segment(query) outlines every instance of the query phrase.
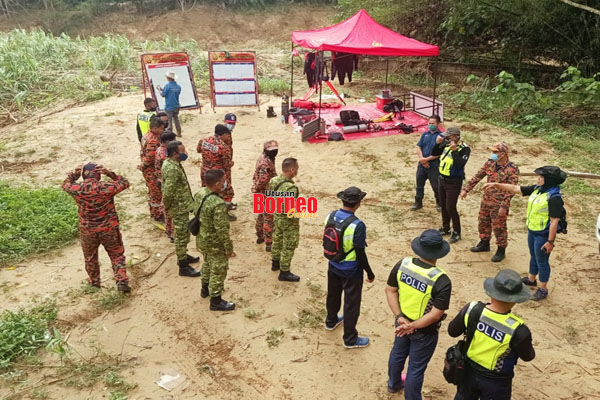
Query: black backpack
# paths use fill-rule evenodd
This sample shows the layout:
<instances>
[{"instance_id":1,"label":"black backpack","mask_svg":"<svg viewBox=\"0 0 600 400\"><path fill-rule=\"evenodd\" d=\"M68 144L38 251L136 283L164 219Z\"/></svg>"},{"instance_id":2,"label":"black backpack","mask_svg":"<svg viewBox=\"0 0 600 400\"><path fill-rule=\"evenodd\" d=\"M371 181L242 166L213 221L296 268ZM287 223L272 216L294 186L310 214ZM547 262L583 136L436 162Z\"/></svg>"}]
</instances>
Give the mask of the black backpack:
<instances>
[{"instance_id":1,"label":"black backpack","mask_svg":"<svg viewBox=\"0 0 600 400\"><path fill-rule=\"evenodd\" d=\"M568 233L567 229L568 225L567 218L567 214L566 210L564 206L564 199L563 202L562 210L559 222L557 229L557 233L567 234ZM561 194L556 194L550 197L558 196L562 198Z\"/></svg>"},{"instance_id":2,"label":"black backpack","mask_svg":"<svg viewBox=\"0 0 600 400\"><path fill-rule=\"evenodd\" d=\"M344 260L348 254L352 252L354 248L350 249L348 252L344 252L343 243L343 238L344 232L349 225L358 219L355 215L351 215L344 219L341 223L335 221L335 216L336 212L332 212L329 217L324 230L323 237L323 242L324 256L331 261L336 262L340 262Z\"/></svg>"},{"instance_id":3,"label":"black backpack","mask_svg":"<svg viewBox=\"0 0 600 400\"><path fill-rule=\"evenodd\" d=\"M341 111L340 112L340 117L341 121L344 126L348 126L360 124L362 122L360 116L358 112L354 110L343 110Z\"/></svg>"}]
</instances>

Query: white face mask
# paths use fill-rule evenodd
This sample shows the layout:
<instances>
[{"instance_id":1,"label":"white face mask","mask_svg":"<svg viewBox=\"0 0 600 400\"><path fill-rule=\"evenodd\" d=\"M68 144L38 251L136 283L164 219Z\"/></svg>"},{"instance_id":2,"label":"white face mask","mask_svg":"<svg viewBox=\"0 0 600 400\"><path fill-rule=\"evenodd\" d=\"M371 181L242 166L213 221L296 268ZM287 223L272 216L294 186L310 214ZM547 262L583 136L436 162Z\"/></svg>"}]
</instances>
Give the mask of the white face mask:
<instances>
[{"instance_id":1,"label":"white face mask","mask_svg":"<svg viewBox=\"0 0 600 400\"><path fill-rule=\"evenodd\" d=\"M235 124L225 124L226 127L231 131L233 131L235 127Z\"/></svg>"},{"instance_id":2,"label":"white face mask","mask_svg":"<svg viewBox=\"0 0 600 400\"><path fill-rule=\"evenodd\" d=\"M228 186L227 181L224 181L223 186L223 190L227 189Z\"/></svg>"}]
</instances>

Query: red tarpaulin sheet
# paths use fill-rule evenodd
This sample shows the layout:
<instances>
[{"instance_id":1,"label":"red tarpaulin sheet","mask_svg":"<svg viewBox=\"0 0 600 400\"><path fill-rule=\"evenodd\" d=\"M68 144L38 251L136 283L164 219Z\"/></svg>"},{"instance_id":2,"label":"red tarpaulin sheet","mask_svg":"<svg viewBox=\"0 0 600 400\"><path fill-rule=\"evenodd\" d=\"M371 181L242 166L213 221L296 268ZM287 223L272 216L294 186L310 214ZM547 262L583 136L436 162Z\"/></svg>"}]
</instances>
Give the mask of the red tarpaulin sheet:
<instances>
[{"instance_id":1,"label":"red tarpaulin sheet","mask_svg":"<svg viewBox=\"0 0 600 400\"><path fill-rule=\"evenodd\" d=\"M387 114L377 109L376 104L354 104L338 108L325 108L321 109L321 116L326 122L327 128L327 132L342 132L342 125L336 125L335 121L339 116L340 111L345 110L354 110L358 112L361 119L372 120L376 119ZM402 122L407 125L413 125L415 131L411 134L421 134L427 130L428 119L412 111L405 111L400 114L405 119L398 119L394 121L378 123L381 127L391 127L397 122ZM369 132L360 132L343 134L345 140L354 140L395 135L404 134L403 130L395 129L390 130L384 130ZM313 137L307 141L311 143L319 143L327 141L327 137L319 139ZM294 118L290 116L290 123L294 123ZM314 110L318 116L318 108Z\"/></svg>"},{"instance_id":2,"label":"red tarpaulin sheet","mask_svg":"<svg viewBox=\"0 0 600 400\"><path fill-rule=\"evenodd\" d=\"M335 25L315 30L305 31L292 31L292 42L303 47L323 51L334 51L365 55L386 56L439 56L439 47L406 37L379 24L363 9L362 9L349 19Z\"/></svg>"}]
</instances>

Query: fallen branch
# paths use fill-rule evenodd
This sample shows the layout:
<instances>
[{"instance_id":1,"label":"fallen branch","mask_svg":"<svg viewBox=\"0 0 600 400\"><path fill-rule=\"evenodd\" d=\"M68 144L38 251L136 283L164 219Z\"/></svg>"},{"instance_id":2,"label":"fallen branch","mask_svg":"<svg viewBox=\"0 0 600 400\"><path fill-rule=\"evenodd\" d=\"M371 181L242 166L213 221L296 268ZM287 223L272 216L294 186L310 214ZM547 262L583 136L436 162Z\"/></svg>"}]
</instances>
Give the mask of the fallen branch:
<instances>
[{"instance_id":1,"label":"fallen branch","mask_svg":"<svg viewBox=\"0 0 600 400\"><path fill-rule=\"evenodd\" d=\"M157 267L152 271L146 274L141 275L140 278L146 278L151 276L155 274L158 270L166 261L169 257L175 254L175 252L173 251L165 256L165 257Z\"/></svg>"}]
</instances>

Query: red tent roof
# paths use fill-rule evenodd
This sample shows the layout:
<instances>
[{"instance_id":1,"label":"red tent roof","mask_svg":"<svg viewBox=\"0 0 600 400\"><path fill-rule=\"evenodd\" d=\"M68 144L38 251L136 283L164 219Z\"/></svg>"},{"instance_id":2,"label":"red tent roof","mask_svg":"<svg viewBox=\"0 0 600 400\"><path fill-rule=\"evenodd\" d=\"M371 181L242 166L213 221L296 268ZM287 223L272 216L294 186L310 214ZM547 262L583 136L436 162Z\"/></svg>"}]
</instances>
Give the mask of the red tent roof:
<instances>
[{"instance_id":1,"label":"red tent roof","mask_svg":"<svg viewBox=\"0 0 600 400\"><path fill-rule=\"evenodd\" d=\"M305 31L292 31L292 42L306 48L324 51L333 51L367 55L386 56L439 56L439 50L438 46L428 44L406 37L379 24L363 9L362 9L350 18L335 25L315 30Z\"/></svg>"}]
</instances>

